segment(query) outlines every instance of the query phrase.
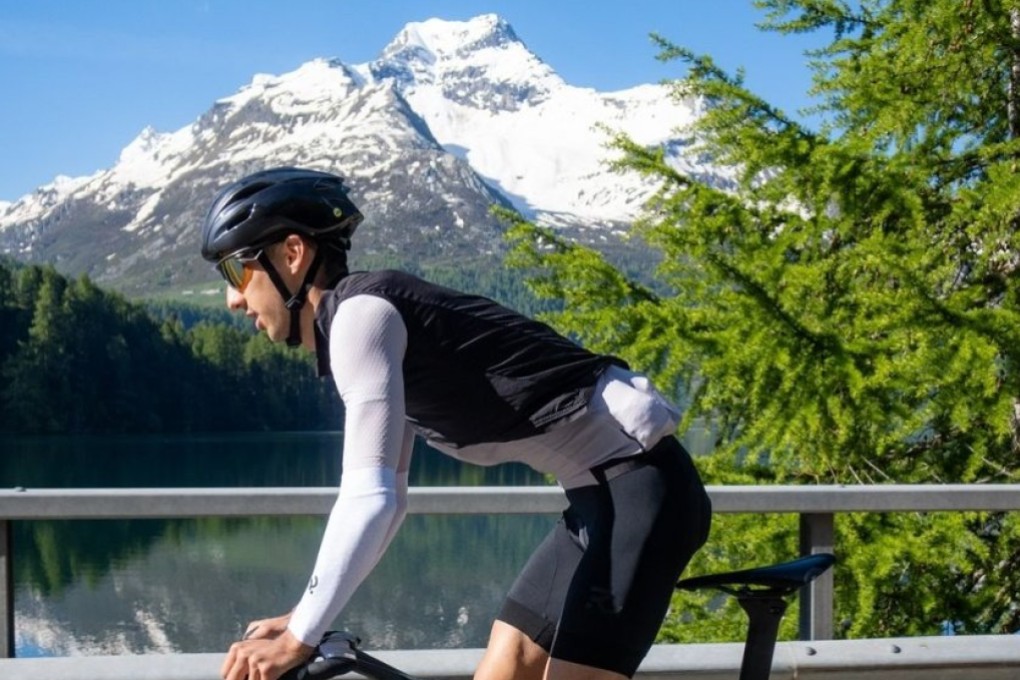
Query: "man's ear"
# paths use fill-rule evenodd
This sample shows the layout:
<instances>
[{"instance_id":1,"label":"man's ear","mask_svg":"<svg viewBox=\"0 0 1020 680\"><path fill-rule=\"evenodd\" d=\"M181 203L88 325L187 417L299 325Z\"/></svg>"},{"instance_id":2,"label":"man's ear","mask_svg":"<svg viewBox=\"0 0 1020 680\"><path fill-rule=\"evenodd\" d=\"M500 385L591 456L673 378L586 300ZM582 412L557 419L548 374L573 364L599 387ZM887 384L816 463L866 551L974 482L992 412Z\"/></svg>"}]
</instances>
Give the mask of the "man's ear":
<instances>
[{"instance_id":1,"label":"man's ear","mask_svg":"<svg viewBox=\"0 0 1020 680\"><path fill-rule=\"evenodd\" d=\"M306 263L311 261L314 253L309 244L297 234L289 234L281 243L280 248L288 271L292 274L297 274Z\"/></svg>"}]
</instances>

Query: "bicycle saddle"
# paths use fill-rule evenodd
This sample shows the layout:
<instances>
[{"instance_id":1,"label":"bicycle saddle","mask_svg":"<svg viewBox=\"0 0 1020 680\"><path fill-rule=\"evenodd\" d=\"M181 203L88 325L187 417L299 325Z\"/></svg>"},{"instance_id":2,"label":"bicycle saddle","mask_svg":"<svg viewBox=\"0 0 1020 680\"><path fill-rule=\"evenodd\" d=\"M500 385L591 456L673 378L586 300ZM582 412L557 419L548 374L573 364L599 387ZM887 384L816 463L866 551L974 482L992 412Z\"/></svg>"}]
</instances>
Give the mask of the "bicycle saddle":
<instances>
[{"instance_id":1,"label":"bicycle saddle","mask_svg":"<svg viewBox=\"0 0 1020 680\"><path fill-rule=\"evenodd\" d=\"M828 553L818 553L787 562L743 570L683 579L676 584L677 589L692 590L707 587L711 587L733 594L753 592L755 586L765 588L767 593L788 594L809 583L835 563L835 556Z\"/></svg>"}]
</instances>

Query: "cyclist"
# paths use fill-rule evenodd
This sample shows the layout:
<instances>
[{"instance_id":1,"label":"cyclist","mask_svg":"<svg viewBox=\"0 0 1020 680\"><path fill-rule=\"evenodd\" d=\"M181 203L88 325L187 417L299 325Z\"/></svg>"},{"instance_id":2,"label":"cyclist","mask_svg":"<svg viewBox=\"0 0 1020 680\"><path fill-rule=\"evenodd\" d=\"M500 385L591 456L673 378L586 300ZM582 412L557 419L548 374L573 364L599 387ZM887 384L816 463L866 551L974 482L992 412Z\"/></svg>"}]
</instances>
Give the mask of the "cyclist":
<instances>
[{"instance_id":1,"label":"cyclist","mask_svg":"<svg viewBox=\"0 0 1020 680\"><path fill-rule=\"evenodd\" d=\"M405 515L412 439L418 434L439 450L462 460L485 465L517 460L556 477L570 505L513 584L492 629L476 678L615 678L632 676L651 645L667 609L676 580L694 552L706 541L710 522L710 503L690 458L673 435L679 418L675 408L620 359L588 352L547 327L484 298L447 289L398 271L348 272L346 257L352 235L362 219L339 176L305 169L277 168L253 174L225 187L214 200L203 225L202 253L228 281L227 306L244 313L270 338L313 351L321 376L332 376L345 407L342 478L308 586L291 613L250 623L244 639L231 646L221 670L225 680L272 680L304 660L383 553Z\"/></svg>"}]
</instances>

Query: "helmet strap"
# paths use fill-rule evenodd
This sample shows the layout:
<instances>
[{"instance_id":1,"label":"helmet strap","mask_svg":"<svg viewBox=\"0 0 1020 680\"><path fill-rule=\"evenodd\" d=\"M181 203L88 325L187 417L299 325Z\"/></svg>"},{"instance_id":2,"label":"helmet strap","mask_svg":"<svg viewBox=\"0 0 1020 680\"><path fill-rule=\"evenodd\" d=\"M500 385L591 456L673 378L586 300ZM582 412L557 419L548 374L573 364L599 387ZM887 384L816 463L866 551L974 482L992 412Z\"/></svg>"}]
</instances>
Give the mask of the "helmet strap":
<instances>
[{"instance_id":1,"label":"helmet strap","mask_svg":"<svg viewBox=\"0 0 1020 680\"><path fill-rule=\"evenodd\" d=\"M259 253L257 260L267 273L285 302L285 306L290 312L290 331L285 343L289 346L294 347L301 345L300 312L307 300L307 295L322 261L321 248L317 248L311 264L305 275L303 282L296 292L291 293L264 250Z\"/></svg>"}]
</instances>

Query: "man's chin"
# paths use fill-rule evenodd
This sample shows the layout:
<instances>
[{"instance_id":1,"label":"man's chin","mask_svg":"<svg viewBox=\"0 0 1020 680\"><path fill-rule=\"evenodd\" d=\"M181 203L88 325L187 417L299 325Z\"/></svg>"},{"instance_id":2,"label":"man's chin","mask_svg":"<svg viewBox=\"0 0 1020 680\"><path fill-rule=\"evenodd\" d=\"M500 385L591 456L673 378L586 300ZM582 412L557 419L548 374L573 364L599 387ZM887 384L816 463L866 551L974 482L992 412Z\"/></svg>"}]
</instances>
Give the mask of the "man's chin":
<instances>
[{"instance_id":1,"label":"man's chin","mask_svg":"<svg viewBox=\"0 0 1020 680\"><path fill-rule=\"evenodd\" d=\"M258 330L263 331L270 341L275 343L282 342L286 339L286 335L280 328L268 327L258 327Z\"/></svg>"}]
</instances>

